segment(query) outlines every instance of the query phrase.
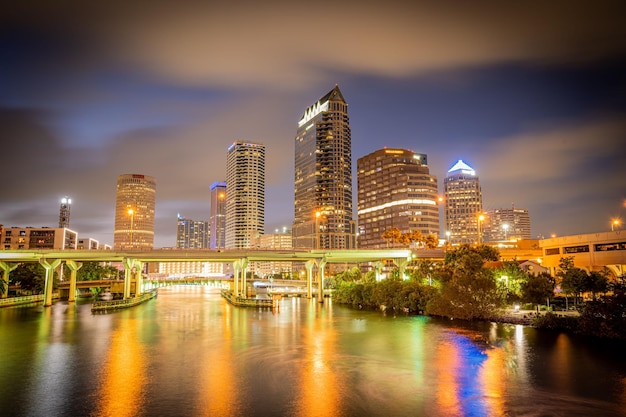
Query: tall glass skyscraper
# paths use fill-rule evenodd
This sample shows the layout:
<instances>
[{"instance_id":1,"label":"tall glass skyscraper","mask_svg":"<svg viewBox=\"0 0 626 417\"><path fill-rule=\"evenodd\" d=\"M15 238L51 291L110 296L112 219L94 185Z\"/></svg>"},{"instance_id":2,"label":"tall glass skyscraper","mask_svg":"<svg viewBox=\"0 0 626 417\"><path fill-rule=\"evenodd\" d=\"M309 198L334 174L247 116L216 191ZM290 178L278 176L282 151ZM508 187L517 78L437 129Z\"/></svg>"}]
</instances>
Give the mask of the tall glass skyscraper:
<instances>
[{"instance_id":1,"label":"tall glass skyscraper","mask_svg":"<svg viewBox=\"0 0 626 417\"><path fill-rule=\"evenodd\" d=\"M156 188L156 179L150 176L138 174L123 174L118 177L117 183L115 217L114 236L114 250L147 249L152 249L154 244L154 231Z\"/></svg>"},{"instance_id":2,"label":"tall glass skyscraper","mask_svg":"<svg viewBox=\"0 0 626 417\"><path fill-rule=\"evenodd\" d=\"M265 148L264 144L236 141L228 148L227 157L225 247L230 249L245 248L250 248L260 235L264 233L265 207Z\"/></svg>"},{"instance_id":3,"label":"tall glass skyscraper","mask_svg":"<svg viewBox=\"0 0 626 417\"><path fill-rule=\"evenodd\" d=\"M295 142L294 221L292 231L294 248L351 249L356 248L356 227L353 217L351 148L351 133L346 102L337 85L331 91L306 109L299 122Z\"/></svg>"},{"instance_id":4,"label":"tall glass skyscraper","mask_svg":"<svg viewBox=\"0 0 626 417\"><path fill-rule=\"evenodd\" d=\"M388 243L382 236L384 232L397 227L403 235L417 230L425 236L431 234L438 236L440 227L439 218L438 193L437 177L430 174L427 162L427 155L403 149L384 148L357 159L359 248L382 249L388 247Z\"/></svg>"},{"instance_id":5,"label":"tall glass skyscraper","mask_svg":"<svg viewBox=\"0 0 626 417\"><path fill-rule=\"evenodd\" d=\"M460 159L448 172L444 182L446 235L449 241L454 244L483 242L484 217L480 217L482 213L482 194L479 179L474 169Z\"/></svg>"},{"instance_id":6,"label":"tall glass skyscraper","mask_svg":"<svg viewBox=\"0 0 626 417\"><path fill-rule=\"evenodd\" d=\"M226 182L214 182L210 187L210 249L219 249L225 247L225 229L226 207Z\"/></svg>"},{"instance_id":7,"label":"tall glass skyscraper","mask_svg":"<svg viewBox=\"0 0 626 417\"><path fill-rule=\"evenodd\" d=\"M198 221L185 218L178 214L177 219L177 229L176 248L201 249L205 249L209 247L209 223L206 221Z\"/></svg>"}]
</instances>

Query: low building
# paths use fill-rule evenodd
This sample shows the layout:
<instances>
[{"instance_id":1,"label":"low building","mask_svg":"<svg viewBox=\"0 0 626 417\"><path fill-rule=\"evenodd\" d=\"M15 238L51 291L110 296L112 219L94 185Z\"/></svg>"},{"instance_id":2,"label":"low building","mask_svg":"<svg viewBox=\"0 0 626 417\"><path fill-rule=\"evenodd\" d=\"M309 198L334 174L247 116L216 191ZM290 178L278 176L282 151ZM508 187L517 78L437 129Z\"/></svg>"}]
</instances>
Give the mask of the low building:
<instances>
[{"instance_id":1,"label":"low building","mask_svg":"<svg viewBox=\"0 0 626 417\"><path fill-rule=\"evenodd\" d=\"M573 257L574 266L588 271L586 272L608 270L613 277L623 276L626 271L626 232L621 230L615 231L556 237L538 241L543 253L543 265L549 268L552 275L557 272L561 258Z\"/></svg>"},{"instance_id":2,"label":"low building","mask_svg":"<svg viewBox=\"0 0 626 417\"><path fill-rule=\"evenodd\" d=\"M66 228L55 228L43 227L39 228L27 227L23 228L19 227L12 227L8 228L2 228L0 239L2 249L6 250L35 249L62 250L73 250L77 249L78 236L76 232Z\"/></svg>"}]
</instances>

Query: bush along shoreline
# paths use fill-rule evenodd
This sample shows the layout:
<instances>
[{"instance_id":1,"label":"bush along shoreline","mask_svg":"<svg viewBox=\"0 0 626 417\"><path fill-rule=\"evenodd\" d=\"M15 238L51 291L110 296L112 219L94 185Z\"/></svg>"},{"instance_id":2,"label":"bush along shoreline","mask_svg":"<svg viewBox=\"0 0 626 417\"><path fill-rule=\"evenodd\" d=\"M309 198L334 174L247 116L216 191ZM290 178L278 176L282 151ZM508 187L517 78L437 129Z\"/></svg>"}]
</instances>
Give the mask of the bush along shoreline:
<instances>
[{"instance_id":1,"label":"bush along shoreline","mask_svg":"<svg viewBox=\"0 0 626 417\"><path fill-rule=\"evenodd\" d=\"M535 328L606 339L626 340L626 280L618 278L607 285L596 286L590 301L579 302L583 293L572 289L579 316L570 316L551 312L526 314L511 314L505 312L507 306L525 303L536 306L538 312L541 305L554 298L556 280L548 274L530 275L520 269L518 262L504 262L504 269L496 270L485 267L487 263L498 259L498 252L491 247L465 245L447 252L443 263L436 264L425 261L412 265L401 279L396 268L383 279L377 280L373 270L363 274L357 267L324 280L324 287L333 290L333 302L352 306L360 309L381 310L388 313L421 315L459 320L479 320L531 326Z\"/></svg>"}]
</instances>

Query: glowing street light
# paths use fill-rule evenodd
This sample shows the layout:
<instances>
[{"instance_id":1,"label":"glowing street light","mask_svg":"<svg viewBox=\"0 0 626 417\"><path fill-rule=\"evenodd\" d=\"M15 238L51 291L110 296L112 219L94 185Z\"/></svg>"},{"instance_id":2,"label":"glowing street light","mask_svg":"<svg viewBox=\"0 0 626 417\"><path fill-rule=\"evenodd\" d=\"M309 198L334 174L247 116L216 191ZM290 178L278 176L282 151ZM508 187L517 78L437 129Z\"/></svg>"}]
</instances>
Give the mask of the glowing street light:
<instances>
[{"instance_id":1,"label":"glowing street light","mask_svg":"<svg viewBox=\"0 0 626 417\"><path fill-rule=\"evenodd\" d=\"M506 223L502 225L502 229L504 230L504 240L507 240L507 233L509 228L509 224Z\"/></svg>"},{"instance_id":2,"label":"glowing street light","mask_svg":"<svg viewBox=\"0 0 626 417\"><path fill-rule=\"evenodd\" d=\"M611 231L614 231L615 228L619 228L619 227L621 223L619 219L613 219L611 222Z\"/></svg>"},{"instance_id":3,"label":"glowing street light","mask_svg":"<svg viewBox=\"0 0 626 417\"><path fill-rule=\"evenodd\" d=\"M321 211L316 211L315 214L315 243L314 247L315 249L319 249L320 245L319 238L319 220L321 215Z\"/></svg>"},{"instance_id":4,"label":"glowing street light","mask_svg":"<svg viewBox=\"0 0 626 417\"><path fill-rule=\"evenodd\" d=\"M484 221L485 217L483 214L480 214L477 219L478 231L478 244L480 245L482 242L482 222Z\"/></svg>"}]
</instances>

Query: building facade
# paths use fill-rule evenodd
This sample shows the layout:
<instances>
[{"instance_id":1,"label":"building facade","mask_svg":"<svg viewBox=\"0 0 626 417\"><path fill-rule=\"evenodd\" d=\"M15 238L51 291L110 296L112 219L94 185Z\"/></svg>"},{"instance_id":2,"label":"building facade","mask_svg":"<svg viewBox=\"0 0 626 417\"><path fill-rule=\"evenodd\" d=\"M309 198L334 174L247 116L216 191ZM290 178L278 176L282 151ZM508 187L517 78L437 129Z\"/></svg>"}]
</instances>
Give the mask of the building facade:
<instances>
[{"instance_id":1,"label":"building facade","mask_svg":"<svg viewBox=\"0 0 626 417\"><path fill-rule=\"evenodd\" d=\"M279 275L283 278L289 278L292 274L292 262L268 261L264 261L262 262L255 262L255 266L254 270L257 276L262 277L278 277ZM271 250L292 249L292 236L291 231L285 230L281 233L264 234L260 236L258 246L260 249Z\"/></svg>"},{"instance_id":2,"label":"building facade","mask_svg":"<svg viewBox=\"0 0 626 417\"><path fill-rule=\"evenodd\" d=\"M210 187L210 239L210 243L209 247L213 249L225 248L225 230L226 208L226 182L214 182Z\"/></svg>"},{"instance_id":3,"label":"building facade","mask_svg":"<svg viewBox=\"0 0 626 417\"><path fill-rule=\"evenodd\" d=\"M250 248L254 240L264 232L265 210L265 148L264 144L236 141L228 148L227 159L226 204L225 235L225 247L231 249Z\"/></svg>"},{"instance_id":4,"label":"building facade","mask_svg":"<svg viewBox=\"0 0 626 417\"><path fill-rule=\"evenodd\" d=\"M306 109L299 122L295 139L294 222L292 231L294 248L351 249L356 248L356 224L353 218L351 146L351 132L346 102L337 85L327 94Z\"/></svg>"},{"instance_id":5,"label":"building facade","mask_svg":"<svg viewBox=\"0 0 626 417\"><path fill-rule=\"evenodd\" d=\"M117 181L115 215L114 238L114 250L152 249L154 245L154 228L156 193L156 179L150 176L138 174L124 174L119 176Z\"/></svg>"},{"instance_id":6,"label":"building facade","mask_svg":"<svg viewBox=\"0 0 626 417\"><path fill-rule=\"evenodd\" d=\"M430 174L426 155L403 149L391 149L383 148L358 159L357 163L359 248L380 249L388 247L388 242L382 236L384 232L396 228L403 234L419 230L423 235L433 234L438 236L440 228L437 177Z\"/></svg>"},{"instance_id":7,"label":"building facade","mask_svg":"<svg viewBox=\"0 0 626 417\"><path fill-rule=\"evenodd\" d=\"M2 233L0 239L2 243L2 249L7 250L17 250L24 249L31 250L35 249L52 250L77 250L78 236L76 232L66 228L50 228L46 227L36 228L28 227L24 228L14 227L9 228L2 228Z\"/></svg>"},{"instance_id":8,"label":"building facade","mask_svg":"<svg viewBox=\"0 0 626 417\"><path fill-rule=\"evenodd\" d=\"M549 268L552 275L558 273L561 258L573 257L574 266L589 271L608 271L613 279L626 276L626 233L622 229L608 232L602 232L587 234L566 236L540 240L539 244L543 252L543 260L542 265Z\"/></svg>"},{"instance_id":9,"label":"building facade","mask_svg":"<svg viewBox=\"0 0 626 417\"><path fill-rule=\"evenodd\" d=\"M185 218L178 214L177 221L177 229L176 248L199 249L205 249L209 247L209 223L206 221L197 221Z\"/></svg>"},{"instance_id":10,"label":"building facade","mask_svg":"<svg viewBox=\"0 0 626 417\"><path fill-rule=\"evenodd\" d=\"M531 239L531 225L529 213L527 209L517 208L507 208L493 209L484 211L484 237L485 241L503 241L515 239Z\"/></svg>"},{"instance_id":11,"label":"building facade","mask_svg":"<svg viewBox=\"0 0 626 417\"><path fill-rule=\"evenodd\" d=\"M474 169L460 159L448 172L444 182L445 233L449 242L453 244L472 243L478 243L483 241L482 229L484 220L482 216L482 194L479 179Z\"/></svg>"}]
</instances>

